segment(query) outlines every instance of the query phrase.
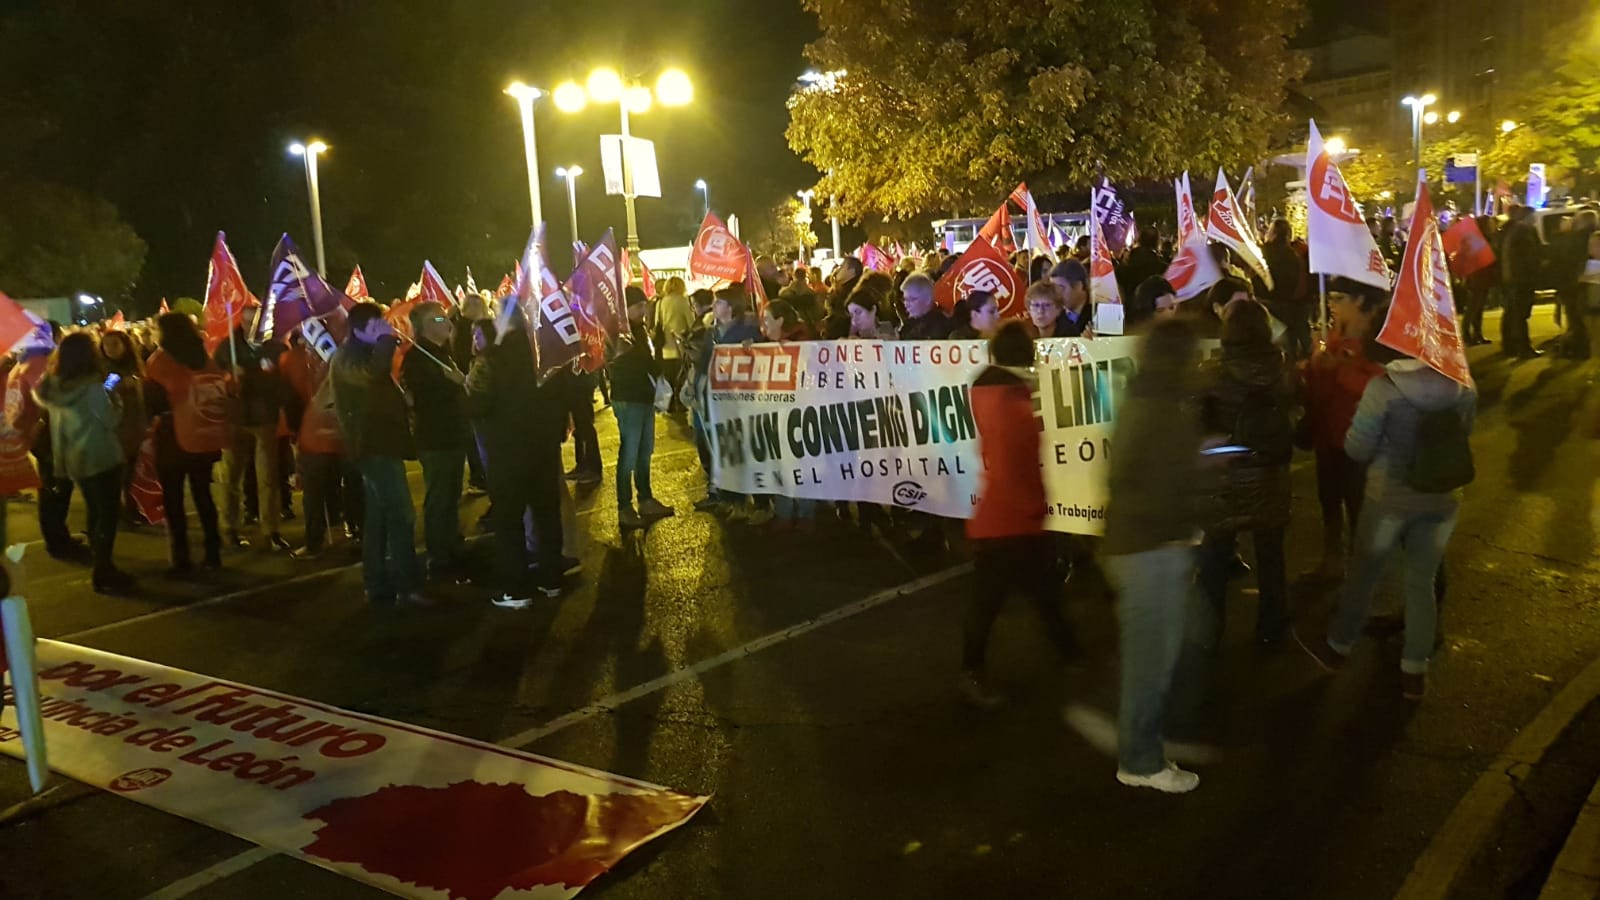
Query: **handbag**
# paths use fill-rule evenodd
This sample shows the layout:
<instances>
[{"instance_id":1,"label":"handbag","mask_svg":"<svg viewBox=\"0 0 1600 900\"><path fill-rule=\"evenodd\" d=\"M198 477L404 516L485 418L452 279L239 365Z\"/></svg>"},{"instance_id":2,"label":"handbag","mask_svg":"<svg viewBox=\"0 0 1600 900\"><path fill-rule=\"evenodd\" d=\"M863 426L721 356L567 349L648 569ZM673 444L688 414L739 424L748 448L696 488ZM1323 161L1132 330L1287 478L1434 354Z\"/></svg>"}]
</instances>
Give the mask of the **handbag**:
<instances>
[{"instance_id":1,"label":"handbag","mask_svg":"<svg viewBox=\"0 0 1600 900\"><path fill-rule=\"evenodd\" d=\"M667 379L657 376L651 376L655 389L654 405L659 412L669 412L674 394L673 388Z\"/></svg>"}]
</instances>

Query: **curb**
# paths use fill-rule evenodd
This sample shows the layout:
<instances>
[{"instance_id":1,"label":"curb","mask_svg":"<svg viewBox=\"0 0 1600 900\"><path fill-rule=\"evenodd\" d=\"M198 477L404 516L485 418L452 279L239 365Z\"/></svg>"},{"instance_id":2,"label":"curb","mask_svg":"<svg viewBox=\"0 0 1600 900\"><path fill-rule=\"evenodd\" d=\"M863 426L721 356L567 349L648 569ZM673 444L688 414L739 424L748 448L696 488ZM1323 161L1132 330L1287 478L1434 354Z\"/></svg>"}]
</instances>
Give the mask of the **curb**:
<instances>
[{"instance_id":1,"label":"curb","mask_svg":"<svg viewBox=\"0 0 1600 900\"><path fill-rule=\"evenodd\" d=\"M1493 831L1508 803L1514 798L1523 775L1541 762L1546 751L1600 692L1600 658L1595 659L1571 681L1514 737L1503 752L1491 763L1449 815L1415 863L1394 900L1447 900L1470 862ZM1600 818L1596 795L1591 795L1585 811ZM1600 819L1596 820L1591 849L1600 843ZM1591 858L1586 869L1600 876L1600 863ZM1577 896L1594 897L1590 894L1558 895L1563 899Z\"/></svg>"},{"instance_id":2,"label":"curb","mask_svg":"<svg viewBox=\"0 0 1600 900\"><path fill-rule=\"evenodd\" d=\"M1597 782L1582 809L1539 895L1539 900L1591 900L1600 896L1600 782Z\"/></svg>"}]
</instances>

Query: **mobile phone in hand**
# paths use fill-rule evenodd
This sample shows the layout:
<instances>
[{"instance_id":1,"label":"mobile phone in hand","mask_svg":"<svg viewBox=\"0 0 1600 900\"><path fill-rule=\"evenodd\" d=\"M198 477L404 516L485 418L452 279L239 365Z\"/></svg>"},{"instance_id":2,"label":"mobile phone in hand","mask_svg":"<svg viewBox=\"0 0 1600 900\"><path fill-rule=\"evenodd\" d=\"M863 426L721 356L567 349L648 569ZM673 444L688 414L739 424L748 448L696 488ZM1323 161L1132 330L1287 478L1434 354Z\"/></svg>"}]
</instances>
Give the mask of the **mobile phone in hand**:
<instances>
[{"instance_id":1,"label":"mobile phone in hand","mask_svg":"<svg viewBox=\"0 0 1600 900\"><path fill-rule=\"evenodd\" d=\"M119 383L122 377L117 373L110 373L107 377L104 383L104 389L111 392Z\"/></svg>"},{"instance_id":2,"label":"mobile phone in hand","mask_svg":"<svg viewBox=\"0 0 1600 900\"><path fill-rule=\"evenodd\" d=\"M1225 445L1221 446L1208 448L1200 450L1203 455L1223 455L1245 453L1250 452L1250 448L1239 445Z\"/></svg>"}]
</instances>

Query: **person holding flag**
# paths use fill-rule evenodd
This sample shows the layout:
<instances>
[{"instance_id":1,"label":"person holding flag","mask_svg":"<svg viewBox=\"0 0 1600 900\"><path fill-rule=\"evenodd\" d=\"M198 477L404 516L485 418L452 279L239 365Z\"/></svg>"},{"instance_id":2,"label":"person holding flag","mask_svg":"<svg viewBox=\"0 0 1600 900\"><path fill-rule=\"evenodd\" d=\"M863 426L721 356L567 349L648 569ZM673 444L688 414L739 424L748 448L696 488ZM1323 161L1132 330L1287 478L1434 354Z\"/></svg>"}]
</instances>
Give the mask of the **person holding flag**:
<instances>
[{"instance_id":1,"label":"person holding flag","mask_svg":"<svg viewBox=\"0 0 1600 900\"><path fill-rule=\"evenodd\" d=\"M619 433L616 491L619 528L641 528L655 520L673 516L676 512L655 498L651 489L650 472L654 447L656 382L660 371L646 328L647 299L638 286L628 285L625 290L628 334L617 336L609 365L615 416ZM639 507L634 508L633 495L636 489Z\"/></svg>"},{"instance_id":2,"label":"person holding flag","mask_svg":"<svg viewBox=\"0 0 1600 900\"><path fill-rule=\"evenodd\" d=\"M463 489L463 472L472 438L466 410L465 377L456 365L449 350L452 326L444 307L433 300L416 304L409 314L418 353L408 354L402 364L401 384L411 397L417 448L424 481L423 525L429 579L439 582L467 580L464 538L460 529L459 506Z\"/></svg>"},{"instance_id":3,"label":"person holding flag","mask_svg":"<svg viewBox=\"0 0 1600 900\"><path fill-rule=\"evenodd\" d=\"M203 530L203 566L211 570L221 566L221 537L217 510L211 490L214 465L233 440L230 411L233 405L233 385L225 370L211 359L196 321L183 312L170 312L158 318L159 347L147 362L146 407L155 424L153 438L157 476L161 486L170 553L170 574L183 576L192 570L184 496L186 483Z\"/></svg>"}]
</instances>

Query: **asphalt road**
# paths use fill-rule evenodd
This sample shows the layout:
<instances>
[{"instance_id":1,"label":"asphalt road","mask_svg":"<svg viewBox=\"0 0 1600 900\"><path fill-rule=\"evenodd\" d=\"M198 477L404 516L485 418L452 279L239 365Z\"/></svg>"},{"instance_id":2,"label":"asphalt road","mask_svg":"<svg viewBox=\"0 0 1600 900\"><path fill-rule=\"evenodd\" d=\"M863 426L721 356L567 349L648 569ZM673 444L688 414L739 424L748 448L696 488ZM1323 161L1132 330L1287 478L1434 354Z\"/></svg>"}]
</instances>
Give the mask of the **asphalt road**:
<instances>
[{"instance_id":1,"label":"asphalt road","mask_svg":"<svg viewBox=\"0 0 1600 900\"><path fill-rule=\"evenodd\" d=\"M1261 653L1249 641L1253 594L1241 580L1203 731L1222 750L1194 794L1172 798L1117 786L1112 763L1061 723L1065 702L1115 709L1115 627L1109 598L1092 567L1080 567L1066 605L1090 652L1084 665L1061 668L1023 606L1007 609L990 644L993 673L1010 702L992 713L967 709L954 694L961 618L971 584L960 548L933 558L873 538L826 515L817 535L771 537L691 511L704 482L680 424L659 422L656 492L680 513L642 533L619 536L608 478L580 501L589 536L575 592L519 613L490 607L482 590L451 588L441 609L373 610L363 602L353 556L337 550L313 565L251 550L227 557L227 569L197 586L162 581L164 541L157 532L124 534L118 547L149 590L138 599L105 599L88 592L87 571L46 559L31 566L28 592L38 633L381 716L517 747L714 797L694 822L632 855L585 894L603 898L826 897L1229 897L1374 898L1392 894L1433 831L1507 739L1600 650L1600 563L1596 557L1598 447L1574 429L1581 398L1600 375L1600 363L1506 361L1493 346L1472 352L1483 398L1474 442L1479 470L1448 557L1451 590L1441 617L1446 639L1423 704L1399 698L1396 644L1366 640L1338 679L1325 678L1291 646ZM0 897L135 898L178 884L164 895L203 898L370 897L380 893L287 857L243 856L253 845L104 792L74 792L35 815L0 827ZM1311 466L1299 461L1290 572L1313 565L1319 538ZM662 677L869 597L883 601L688 677ZM1304 582L1293 593L1298 623L1314 630L1326 620L1330 598ZM660 687L598 716L562 716L659 677ZM0 759L0 807L26 796L22 765ZM12 504L12 540L30 536L32 507ZM615 423L602 412L602 443L615 447ZM463 521L474 522L483 500L464 505ZM902 596L881 593L923 578Z\"/></svg>"}]
</instances>

